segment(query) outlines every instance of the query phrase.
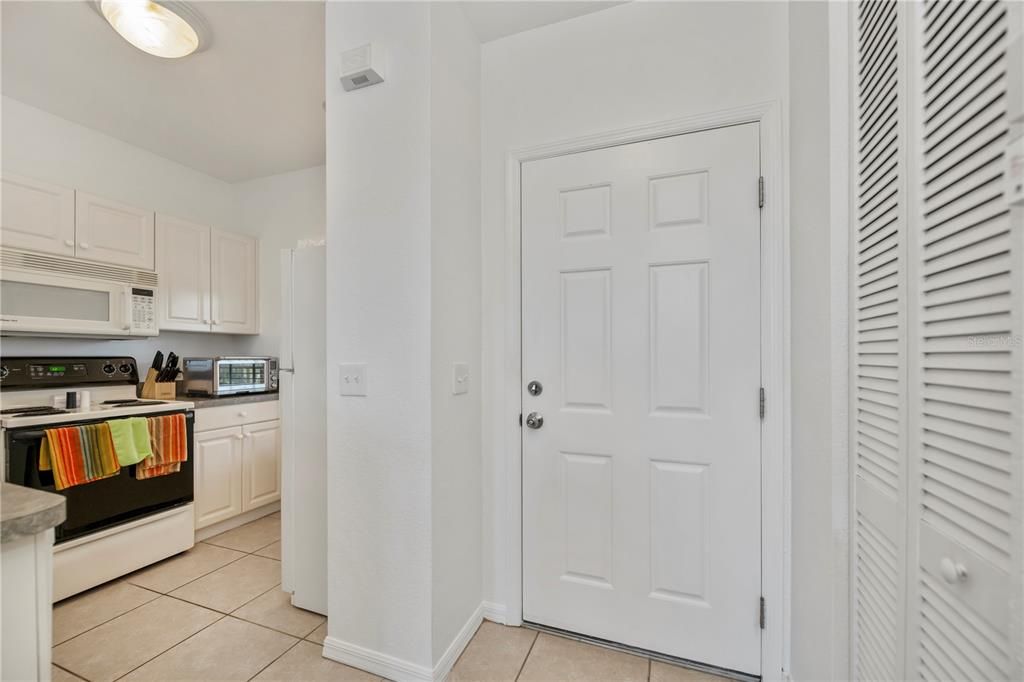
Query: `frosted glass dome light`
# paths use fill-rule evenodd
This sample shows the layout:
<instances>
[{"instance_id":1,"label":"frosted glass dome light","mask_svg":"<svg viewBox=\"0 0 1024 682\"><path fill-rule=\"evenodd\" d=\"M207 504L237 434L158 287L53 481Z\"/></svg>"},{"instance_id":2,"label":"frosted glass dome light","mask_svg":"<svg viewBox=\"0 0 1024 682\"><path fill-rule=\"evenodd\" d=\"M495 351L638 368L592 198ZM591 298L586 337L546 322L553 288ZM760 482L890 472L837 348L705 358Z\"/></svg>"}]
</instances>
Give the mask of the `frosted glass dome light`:
<instances>
[{"instance_id":1,"label":"frosted glass dome light","mask_svg":"<svg viewBox=\"0 0 1024 682\"><path fill-rule=\"evenodd\" d=\"M156 2L152 0L100 0L99 9L102 15L120 36L137 48L149 54L163 58L180 58L193 53L201 47L202 22L198 15L182 2Z\"/></svg>"}]
</instances>

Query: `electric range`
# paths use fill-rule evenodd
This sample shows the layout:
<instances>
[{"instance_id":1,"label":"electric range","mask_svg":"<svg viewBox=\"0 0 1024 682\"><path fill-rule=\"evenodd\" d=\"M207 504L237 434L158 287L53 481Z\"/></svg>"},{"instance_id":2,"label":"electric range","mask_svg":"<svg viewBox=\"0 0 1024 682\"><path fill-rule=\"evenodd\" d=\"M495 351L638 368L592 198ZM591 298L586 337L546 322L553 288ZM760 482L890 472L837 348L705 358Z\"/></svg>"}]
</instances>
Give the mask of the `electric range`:
<instances>
[{"instance_id":1,"label":"electric range","mask_svg":"<svg viewBox=\"0 0 1024 682\"><path fill-rule=\"evenodd\" d=\"M194 544L193 477L194 404L187 401L160 401L136 398L139 377L136 360L128 357L4 357L0 359L0 440L3 450L4 477L8 482L64 495L67 505L67 519L55 529L54 566L54 600L59 600L190 548ZM100 423L115 418L156 416L174 413L186 415L188 459L177 473L141 480L134 478L134 466L123 467L118 475L56 491L51 473L38 468L39 448L48 428ZM65 409L62 400L69 391L89 392L89 407Z\"/></svg>"}]
</instances>

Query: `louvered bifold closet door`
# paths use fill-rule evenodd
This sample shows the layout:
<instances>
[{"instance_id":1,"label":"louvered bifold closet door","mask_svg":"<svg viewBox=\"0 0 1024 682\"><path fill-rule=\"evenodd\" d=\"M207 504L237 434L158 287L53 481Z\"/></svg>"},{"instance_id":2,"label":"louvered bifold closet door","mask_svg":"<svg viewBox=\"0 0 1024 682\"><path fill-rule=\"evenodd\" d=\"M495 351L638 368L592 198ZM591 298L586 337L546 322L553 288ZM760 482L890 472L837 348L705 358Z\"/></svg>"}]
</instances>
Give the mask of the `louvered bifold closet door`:
<instances>
[{"instance_id":1,"label":"louvered bifold closet door","mask_svg":"<svg viewBox=\"0 0 1024 682\"><path fill-rule=\"evenodd\" d=\"M916 289L912 294L918 321L912 347L917 387L912 394L915 423L910 443L913 456L912 522L917 523L914 575L909 676L925 679L988 680L1015 678L1019 672L1011 666L1012 547L1014 491L1014 421L1021 418L1013 368L1014 306L1021 306L1013 286L1012 267L1020 267L1020 255L1011 250L1010 212L1005 199L1004 156L1008 140L1007 9L1006 2L927 2L920 13L921 69L920 183L922 219L915 227Z\"/></svg>"},{"instance_id":2,"label":"louvered bifold closet door","mask_svg":"<svg viewBox=\"0 0 1024 682\"><path fill-rule=\"evenodd\" d=\"M906 234L905 111L906 103L905 56L899 36L904 32L905 8L896 2L860 2L856 8L856 143L855 232L853 242L853 391L855 488L853 593L855 653L853 661L855 676L866 681L904 678L904 652L906 563L907 461L905 450L906 398L905 361L906 311Z\"/></svg>"}]
</instances>

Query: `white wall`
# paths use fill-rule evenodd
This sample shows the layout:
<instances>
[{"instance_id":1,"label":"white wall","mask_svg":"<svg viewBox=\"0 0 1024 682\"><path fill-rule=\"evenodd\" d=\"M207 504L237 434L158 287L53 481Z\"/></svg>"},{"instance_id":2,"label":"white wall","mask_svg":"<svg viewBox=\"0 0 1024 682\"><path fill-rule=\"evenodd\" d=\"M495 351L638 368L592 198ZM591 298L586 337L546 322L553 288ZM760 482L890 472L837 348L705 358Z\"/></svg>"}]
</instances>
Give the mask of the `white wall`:
<instances>
[{"instance_id":1,"label":"white wall","mask_svg":"<svg viewBox=\"0 0 1024 682\"><path fill-rule=\"evenodd\" d=\"M481 456L480 362L481 356L480 169L480 47L460 6L455 3L431 3L431 212L432 228L431 275L432 426L433 626L433 655L435 664L479 605L482 597ZM452 395L452 362L468 362L470 370L469 393Z\"/></svg>"},{"instance_id":2,"label":"white wall","mask_svg":"<svg viewBox=\"0 0 1024 682\"><path fill-rule=\"evenodd\" d=\"M496 384L501 380L509 354L505 342L506 251L505 246L505 154L511 149L771 100L786 102L788 91L788 11L785 3L725 2L635 3L627 4L485 44L482 56L482 212L483 220L484 400L485 598L503 604L506 573L505 484L503 435L518 413L518 405L503 405Z\"/></svg>"},{"instance_id":3,"label":"white wall","mask_svg":"<svg viewBox=\"0 0 1024 682\"><path fill-rule=\"evenodd\" d=\"M235 200L231 185L156 155L5 96L0 101L0 171L32 177L103 196L197 222L237 231ZM154 339L106 341L4 337L0 342L0 352L6 355L57 355L64 354L133 356L146 367L157 349L182 355L230 354L242 352L244 346L240 336L164 332Z\"/></svg>"},{"instance_id":4,"label":"white wall","mask_svg":"<svg viewBox=\"0 0 1024 682\"><path fill-rule=\"evenodd\" d=\"M411 3L328 2L326 10L327 108L326 154L327 238L328 458L329 519L328 524L328 637L426 667L431 667L431 368L430 5ZM346 94L334 76L341 51L372 42L387 52L386 83ZM369 395L364 398L339 398L337 363L341 362L367 362Z\"/></svg>"},{"instance_id":5,"label":"white wall","mask_svg":"<svg viewBox=\"0 0 1024 682\"><path fill-rule=\"evenodd\" d=\"M480 386L479 47L457 3L329 3L327 7L327 58L329 75L341 51L370 42L386 55L385 83L346 94L331 75L327 87L327 147L328 345L332 352L328 380L329 578L329 631L324 653L350 663L353 650L369 650L430 675L481 604ZM338 398L337 362L368 363L368 397ZM469 394L452 395L452 362L468 362L471 373Z\"/></svg>"},{"instance_id":6,"label":"white wall","mask_svg":"<svg viewBox=\"0 0 1024 682\"><path fill-rule=\"evenodd\" d=\"M279 354L281 305L280 250L294 248L300 240L322 240L325 235L325 166L315 167L261 178L232 185L239 229L260 239L260 259L259 264L261 333L257 336L244 338L243 345L247 354L275 356Z\"/></svg>"}]
</instances>

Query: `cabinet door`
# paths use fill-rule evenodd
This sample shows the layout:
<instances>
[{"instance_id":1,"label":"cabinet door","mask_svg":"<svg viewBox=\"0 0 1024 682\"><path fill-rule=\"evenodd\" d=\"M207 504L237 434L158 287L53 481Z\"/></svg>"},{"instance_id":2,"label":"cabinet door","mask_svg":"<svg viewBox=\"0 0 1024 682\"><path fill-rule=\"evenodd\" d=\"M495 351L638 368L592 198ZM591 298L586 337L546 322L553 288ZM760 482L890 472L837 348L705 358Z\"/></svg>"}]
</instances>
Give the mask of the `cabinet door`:
<instances>
[{"instance_id":1,"label":"cabinet door","mask_svg":"<svg viewBox=\"0 0 1024 682\"><path fill-rule=\"evenodd\" d=\"M83 259L112 264L150 270L154 270L154 213L149 211L82 192L76 192L76 256Z\"/></svg>"},{"instance_id":2,"label":"cabinet door","mask_svg":"<svg viewBox=\"0 0 1024 682\"><path fill-rule=\"evenodd\" d=\"M253 424L242 427L244 435L244 445L242 463L242 497L243 511L247 511L280 499L281 493L280 458L280 421L272 421Z\"/></svg>"},{"instance_id":3,"label":"cabinet door","mask_svg":"<svg viewBox=\"0 0 1024 682\"><path fill-rule=\"evenodd\" d=\"M17 176L5 175L2 180L2 217L0 221L0 245L67 256L75 256L75 190Z\"/></svg>"},{"instance_id":4,"label":"cabinet door","mask_svg":"<svg viewBox=\"0 0 1024 682\"><path fill-rule=\"evenodd\" d=\"M212 308L213 314L212 331L224 333L253 334L259 333L258 304L258 241L252 237L211 229L211 256Z\"/></svg>"},{"instance_id":5,"label":"cabinet door","mask_svg":"<svg viewBox=\"0 0 1024 682\"><path fill-rule=\"evenodd\" d=\"M156 215L156 259L160 285L159 326L160 330L197 331L210 331L211 318L210 307L210 228L175 218Z\"/></svg>"},{"instance_id":6,"label":"cabinet door","mask_svg":"<svg viewBox=\"0 0 1024 682\"><path fill-rule=\"evenodd\" d=\"M237 515L243 512L241 484L242 454L244 437L240 427L196 433L195 439L195 511L196 529L201 528Z\"/></svg>"}]
</instances>

